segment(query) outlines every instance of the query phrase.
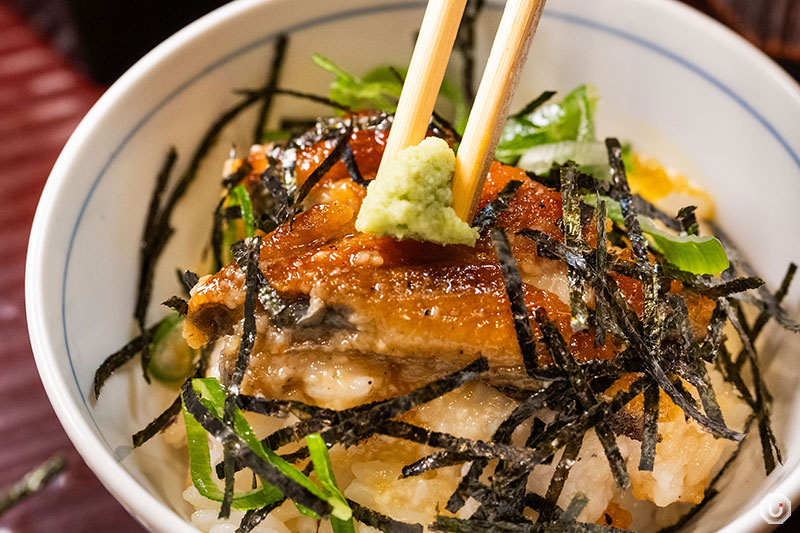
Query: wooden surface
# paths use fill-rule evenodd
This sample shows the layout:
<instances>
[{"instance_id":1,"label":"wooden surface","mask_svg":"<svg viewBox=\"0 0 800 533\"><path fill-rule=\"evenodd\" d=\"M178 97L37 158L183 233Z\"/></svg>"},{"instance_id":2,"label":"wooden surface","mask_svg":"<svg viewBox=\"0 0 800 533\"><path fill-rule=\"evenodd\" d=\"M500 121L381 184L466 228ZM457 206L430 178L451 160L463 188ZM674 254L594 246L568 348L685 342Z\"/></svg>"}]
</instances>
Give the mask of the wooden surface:
<instances>
[{"instance_id":1,"label":"wooden surface","mask_svg":"<svg viewBox=\"0 0 800 533\"><path fill-rule=\"evenodd\" d=\"M0 406L0 486L7 486L57 451L65 454L69 469L50 487L0 518L0 533L140 532L144 531L103 488L75 451L52 411L36 372L28 338L24 313L24 264L29 230L38 198L47 176L61 148L78 122L102 91L42 41L0 0L0 199L0 311ZM781 529L780 533L800 531L799 513ZM703 0L690 0L692 4L710 11L710 3Z\"/></svg>"},{"instance_id":2,"label":"wooden surface","mask_svg":"<svg viewBox=\"0 0 800 533\"><path fill-rule=\"evenodd\" d=\"M35 368L27 333L24 308L24 265L29 231L38 199L47 176L64 143L79 121L102 92L35 35L4 3L0 1L0 199L0 343L0 406L0 486L5 487L57 452L63 452L68 462L67 471L42 493L26 501L0 518L0 531L18 533L71 532L139 532L144 531L100 484L71 445L48 401Z\"/></svg>"}]
</instances>

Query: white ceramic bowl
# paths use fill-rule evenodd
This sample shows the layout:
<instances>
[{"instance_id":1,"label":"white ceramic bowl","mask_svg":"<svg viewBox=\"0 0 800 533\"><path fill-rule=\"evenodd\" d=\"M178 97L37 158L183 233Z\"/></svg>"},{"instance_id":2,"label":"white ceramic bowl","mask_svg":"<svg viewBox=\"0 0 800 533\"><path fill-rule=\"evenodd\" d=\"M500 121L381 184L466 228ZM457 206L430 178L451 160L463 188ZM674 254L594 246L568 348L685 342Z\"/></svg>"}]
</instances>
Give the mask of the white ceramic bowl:
<instances>
[{"instance_id":1,"label":"white ceramic bowl","mask_svg":"<svg viewBox=\"0 0 800 533\"><path fill-rule=\"evenodd\" d=\"M227 5L181 31L141 60L102 97L71 137L50 176L36 213L27 262L26 295L31 339L44 386L65 429L90 467L129 511L154 532L192 532L180 494L186 476L156 443L130 454L130 436L167 404L169 391L145 388L139 379L123 375L109 381L98 403L89 398L92 376L99 363L133 334L132 313L137 273L137 245L153 180L169 145L178 147L180 171L205 129L223 108L236 101L230 89L259 86L266 76L273 40L282 31L292 34L282 86L325 94L331 76L310 64L311 53L321 52L356 74L382 63L407 64L425 3L420 0L245 0ZM754 265L774 287L790 260L800 260L797 231L800 224L800 90L778 66L727 29L676 2L661 0L549 0L518 95L519 102L546 89L567 90L585 81L595 84L602 98L597 117L600 133L635 140L637 147L698 178L717 198L719 222L747 250ZM687 531L752 531L764 527L757 504L766 492L779 492L795 498L800 494L800 407L793 397L800 384L796 369L797 349L777 351L766 375L776 396L775 425L786 463L764 480L756 438L751 441L730 485ZM221 164L232 142L247 147L253 115L249 113L226 130L176 214L178 231L161 262L153 302L161 301L175 290L174 267L193 264L208 235ZM276 100L278 114L292 117L328 114L326 109L282 96ZM480 57L485 57L502 6L494 1L481 21L479 32ZM797 290L788 299L797 303Z\"/></svg>"}]
</instances>

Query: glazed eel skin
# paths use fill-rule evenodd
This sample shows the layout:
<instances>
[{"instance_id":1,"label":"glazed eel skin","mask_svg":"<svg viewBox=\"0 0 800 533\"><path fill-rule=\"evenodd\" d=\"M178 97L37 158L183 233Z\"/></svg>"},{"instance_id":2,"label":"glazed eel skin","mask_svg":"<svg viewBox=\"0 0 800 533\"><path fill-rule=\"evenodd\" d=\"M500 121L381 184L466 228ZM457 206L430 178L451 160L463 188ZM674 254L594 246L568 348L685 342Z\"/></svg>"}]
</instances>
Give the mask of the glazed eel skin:
<instances>
[{"instance_id":1,"label":"glazed eel skin","mask_svg":"<svg viewBox=\"0 0 800 533\"><path fill-rule=\"evenodd\" d=\"M413 362L448 370L485 355L492 367L517 373L523 366L500 267L487 230L473 247L377 237L357 232L353 224L367 188L353 181L341 160L330 169L308 197L306 210L263 237L259 265L264 275L283 298L297 304L294 311L300 317L290 326L279 326L263 318L265 311L259 307L259 338L253 358L288 352L335 352ZM561 226L562 202L560 193L529 178L523 170L494 162L489 170L478 209L488 205L511 179L523 181L517 193L495 223L506 230L520 272L540 364L549 364L549 356L533 315L540 306L555 321L577 361L613 358L625 345L611 334L603 346L596 347L594 328L576 332L571 331L566 264L539 256L534 242L516 233L524 228L536 229L563 243ZM244 274L235 262L200 280L192 291L183 333L189 344L196 348L232 333L242 317L244 297ZM380 129L354 129L349 142L362 176L373 180L388 132ZM297 153L297 182L301 184L334 148L333 140L322 140ZM697 333L706 328L714 303L700 296L687 294L690 317ZM252 172L241 181L249 186L255 184L268 164L266 147L255 145L247 159ZM642 314L641 282L614 274L633 311ZM595 221L583 224L583 239L591 246L595 245ZM629 261L630 251L609 245L608 252ZM680 283L674 282L671 291L681 291ZM586 299L592 305L591 292Z\"/></svg>"}]
</instances>

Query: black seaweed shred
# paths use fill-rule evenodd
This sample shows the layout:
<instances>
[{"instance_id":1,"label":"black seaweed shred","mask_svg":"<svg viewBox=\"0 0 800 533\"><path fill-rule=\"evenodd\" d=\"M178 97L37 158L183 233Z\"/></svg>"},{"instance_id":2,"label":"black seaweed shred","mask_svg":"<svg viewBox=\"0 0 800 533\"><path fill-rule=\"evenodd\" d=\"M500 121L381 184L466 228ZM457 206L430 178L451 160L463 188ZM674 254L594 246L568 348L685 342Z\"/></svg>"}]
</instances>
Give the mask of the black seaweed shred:
<instances>
[{"instance_id":1,"label":"black seaweed shred","mask_svg":"<svg viewBox=\"0 0 800 533\"><path fill-rule=\"evenodd\" d=\"M256 335L256 294L259 288L258 275L260 271L258 262L261 245L261 237L247 238L239 249L245 254L245 262L238 265L246 272L243 329L236 361L233 370L229 373L224 371L222 381L226 389L223 423L232 430L237 407L236 397L239 393L241 383L249 365L251 353L254 346ZM230 510L234 492L235 450L232 442L223 442L223 452L224 492L219 514L219 518L227 518L230 514Z\"/></svg>"},{"instance_id":2,"label":"black seaweed shred","mask_svg":"<svg viewBox=\"0 0 800 533\"><path fill-rule=\"evenodd\" d=\"M263 87L258 89L238 89L233 92L255 101L263 98L268 95L285 95L307 100L333 108L346 113L353 111L348 106L338 103L328 98L323 96L296 90L276 87L272 88L267 87Z\"/></svg>"},{"instance_id":3,"label":"black seaweed shred","mask_svg":"<svg viewBox=\"0 0 800 533\"><path fill-rule=\"evenodd\" d=\"M687 206L680 209L677 214L676 217L680 223L682 232L684 232L688 235L697 235L699 231L699 227L695 212L697 208L694 206Z\"/></svg>"},{"instance_id":4,"label":"black seaweed shred","mask_svg":"<svg viewBox=\"0 0 800 533\"><path fill-rule=\"evenodd\" d=\"M251 173L252 168L246 159L241 161L236 170L232 173L225 176L221 183L224 189L230 190L237 185ZM232 149L232 156L235 152L235 149Z\"/></svg>"},{"instance_id":5,"label":"black seaweed shred","mask_svg":"<svg viewBox=\"0 0 800 533\"><path fill-rule=\"evenodd\" d=\"M578 516L588 502L587 498L581 494L576 494L572 499L566 510L563 511L555 521L535 524L527 521L517 522L497 521L478 519L462 519L438 515L435 522L428 527L432 530L454 533L556 533L615 532L624 531L613 527L581 522L577 521Z\"/></svg>"},{"instance_id":6,"label":"black seaweed shred","mask_svg":"<svg viewBox=\"0 0 800 533\"><path fill-rule=\"evenodd\" d=\"M188 302L182 298L177 296L172 296L165 301L161 304L177 312L179 315L184 316L188 313Z\"/></svg>"},{"instance_id":7,"label":"black seaweed shred","mask_svg":"<svg viewBox=\"0 0 800 533\"><path fill-rule=\"evenodd\" d=\"M199 280L199 278L196 273L189 270L184 270L181 275L181 279L184 285L188 291L192 290Z\"/></svg>"},{"instance_id":8,"label":"black seaweed shred","mask_svg":"<svg viewBox=\"0 0 800 533\"><path fill-rule=\"evenodd\" d=\"M755 392L754 405L756 413L761 441L765 469L767 476L776 467L776 461L782 464L782 456L781 452L771 428L768 400L770 396L766 384L761 376L757 353L739 318L729 302L723 300L723 305L729 320L739 336L749 360Z\"/></svg>"},{"instance_id":9,"label":"black seaweed shred","mask_svg":"<svg viewBox=\"0 0 800 533\"><path fill-rule=\"evenodd\" d=\"M352 511L354 518L360 522L366 525L386 533L422 533L424 527L419 524L411 524L398 521L366 507L350 499L346 499Z\"/></svg>"},{"instance_id":10,"label":"black seaweed shred","mask_svg":"<svg viewBox=\"0 0 800 533\"><path fill-rule=\"evenodd\" d=\"M566 375L579 402L585 411L597 404L597 400L580 368L573 358L563 338L555 325L548 319L546 311L542 307L535 311L535 316L555 363ZM594 429L603 447L617 486L624 489L630 484L624 460L619 451L614 434L606 422L599 422Z\"/></svg>"},{"instance_id":11,"label":"black seaweed shred","mask_svg":"<svg viewBox=\"0 0 800 533\"><path fill-rule=\"evenodd\" d=\"M488 370L488 361L481 357L459 370L435 380L404 395L339 411L326 409L318 411L309 407L307 416L301 416L301 421L291 426L282 428L265 437L261 442L265 447L276 450L289 443L299 441L311 433L320 432L325 441L350 446L378 432L382 422L389 420L460 387ZM292 460L298 460L307 456L307 448L302 448L290 456ZM246 405L256 405L261 402L246 399ZM227 476L217 465L217 472ZM502 453L513 453L503 449Z\"/></svg>"},{"instance_id":12,"label":"black seaweed shred","mask_svg":"<svg viewBox=\"0 0 800 533\"><path fill-rule=\"evenodd\" d=\"M578 171L576 175L577 187L583 192L610 197L618 202L624 195L620 189L611 182L597 179L591 175ZM681 224L677 219L661 210L654 205L638 195L629 194L634 209L640 214L661 222L668 228L674 231L681 231ZM554 165L549 174L541 175L529 171L525 174L533 180L555 190L560 192L560 165Z\"/></svg>"},{"instance_id":13,"label":"black seaweed shred","mask_svg":"<svg viewBox=\"0 0 800 533\"><path fill-rule=\"evenodd\" d=\"M642 435L641 454L638 469L642 471L652 471L654 467L654 463L658 438L658 427L659 407L660 391L658 387L649 387L644 393L644 403L642 427Z\"/></svg>"},{"instance_id":14,"label":"black seaweed shred","mask_svg":"<svg viewBox=\"0 0 800 533\"><path fill-rule=\"evenodd\" d=\"M369 187L369 180L364 179L360 171L354 156L353 150L348 142L344 148L341 158L352 180L357 184L365 187Z\"/></svg>"},{"instance_id":15,"label":"black seaweed shred","mask_svg":"<svg viewBox=\"0 0 800 533\"><path fill-rule=\"evenodd\" d=\"M283 497L264 507L257 509L248 510L245 514L236 530L236 533L248 533L264 520L271 512L281 506L286 501L286 497Z\"/></svg>"},{"instance_id":16,"label":"black seaweed shred","mask_svg":"<svg viewBox=\"0 0 800 533\"><path fill-rule=\"evenodd\" d=\"M716 399L716 395L711 383L705 364L705 360L702 356L703 344L698 345L695 341L694 333L689 317L689 312L685 301L678 295L670 294L665 297L665 303L672 312L671 320L675 325L679 337L679 342L682 346L678 369L680 375L695 387L700 397L704 412L713 420L725 425L721 409ZM725 311L720 299L715 307L715 311L719 308ZM712 311L712 321L716 317ZM714 328L713 323L708 326Z\"/></svg>"},{"instance_id":17,"label":"black seaweed shred","mask_svg":"<svg viewBox=\"0 0 800 533\"><path fill-rule=\"evenodd\" d=\"M475 215L471 225L481 231L489 227L493 227L496 222L498 216L507 209L509 204L513 199L522 183L520 180L510 180L498 194L496 198Z\"/></svg>"},{"instance_id":18,"label":"black seaweed shred","mask_svg":"<svg viewBox=\"0 0 800 533\"><path fill-rule=\"evenodd\" d=\"M797 270L797 264L790 263L778 289L774 295L774 299L777 304L781 303L787 294ZM767 310L761 310L754 323L750 331L748 336L752 345L755 341L772 316ZM735 361L736 369L740 369L747 357L744 347L739 353Z\"/></svg>"},{"instance_id":19,"label":"black seaweed shred","mask_svg":"<svg viewBox=\"0 0 800 533\"><path fill-rule=\"evenodd\" d=\"M181 398L179 394L174 401L160 414L144 428L136 433L132 437L132 443L134 448L138 448L158 434L174 423L181 410ZM200 352L200 356L195 364L195 368L192 375L189 379L203 377L205 376L208 365L211 349L205 346Z\"/></svg>"},{"instance_id":20,"label":"black seaweed shred","mask_svg":"<svg viewBox=\"0 0 800 533\"><path fill-rule=\"evenodd\" d=\"M512 115L513 118L519 118L531 114L548 101L556 94L556 91L543 91L541 94L527 104L517 112Z\"/></svg>"},{"instance_id":21,"label":"black seaweed shred","mask_svg":"<svg viewBox=\"0 0 800 533\"><path fill-rule=\"evenodd\" d=\"M149 204L142 236L140 243L140 258L138 286L134 314L140 333L144 338L141 350L141 360L143 376L148 384L150 380L148 370L150 360L149 343L149 334L145 327L146 315L151 297L155 265L172 231L170 227L161 227L159 223L159 216L162 200L166 191L168 180L177 159L177 153L174 147L171 147L157 176L156 181Z\"/></svg>"},{"instance_id":22,"label":"black seaweed shred","mask_svg":"<svg viewBox=\"0 0 800 533\"><path fill-rule=\"evenodd\" d=\"M239 263L240 268L244 270L246 276L245 285L244 314L243 330L236 363L228 379L223 381L229 392L231 405L235 406L235 396L239 394L239 387L243 379L248 366L256 335L256 323L255 319L256 303L256 294L259 288L258 275L260 271L258 263L261 244L261 237L247 238L242 248L246 254L244 264Z\"/></svg>"},{"instance_id":23,"label":"black seaweed shred","mask_svg":"<svg viewBox=\"0 0 800 533\"><path fill-rule=\"evenodd\" d=\"M192 385L191 381L187 381L182 387L182 398L187 411L213 436L224 444L228 443L237 450L236 456L241 463L252 470L265 482L275 486L284 493L287 497L326 518L330 512L330 505L310 492L304 487L282 473L278 469L255 453L252 448L222 421L214 416L202 403Z\"/></svg>"},{"instance_id":24,"label":"black seaweed shred","mask_svg":"<svg viewBox=\"0 0 800 533\"><path fill-rule=\"evenodd\" d=\"M455 42L455 46L462 58L462 91L467 104L471 108L474 101L475 93L474 85L475 73L475 26L477 18L482 11L484 4L484 0L469 0L466 5L465 9Z\"/></svg>"},{"instance_id":25,"label":"black seaweed shred","mask_svg":"<svg viewBox=\"0 0 800 533\"><path fill-rule=\"evenodd\" d=\"M606 139L613 182L620 191L619 201L623 214L628 236L637 264L642 272L644 299L644 316L641 327L637 327L637 318L629 312L625 312L624 304L612 295L609 299L612 304L616 303L617 323L622 325L629 345L640 354L646 370L675 404L682 408L685 414L694 419L704 428L717 436L735 440L741 440L742 434L728 428L723 424L701 413L688 395L682 393L668 377L661 365L661 333L664 319L657 303L658 289L657 268L650 263L647 248L647 243L640 229L636 211L633 206L621 157L621 148L617 139ZM617 284L609 277L606 285L613 288ZM617 286L613 292L619 291Z\"/></svg>"},{"instance_id":26,"label":"black seaweed shred","mask_svg":"<svg viewBox=\"0 0 800 533\"><path fill-rule=\"evenodd\" d=\"M114 372L141 352L145 344L148 343L156 329L160 326L164 319L163 319L147 330L145 335L140 335L131 340L121 348L107 357L96 371L93 381L93 389L95 397L99 397L100 392L105 382Z\"/></svg>"},{"instance_id":27,"label":"black seaweed shred","mask_svg":"<svg viewBox=\"0 0 800 533\"><path fill-rule=\"evenodd\" d=\"M311 190L333 166L337 162L341 159L346 147L348 146L349 140L353 130L353 120L349 119L345 128L337 137L335 145L319 166L315 168L312 172L299 188L294 199L294 211L298 210L300 205Z\"/></svg>"},{"instance_id":28,"label":"black seaweed shred","mask_svg":"<svg viewBox=\"0 0 800 533\"><path fill-rule=\"evenodd\" d=\"M560 448L570 441L577 438L621 409L637 395L650 385L649 381L645 378L640 378L632 384L628 390L618 392L611 401L598 402L583 412L570 416L563 417L549 426L546 431L541 432L529 448L533 451L527 460L528 464L535 462L541 462L549 458ZM416 475L439 468L469 461L475 456L469 453L461 454L445 450L422 459L414 463L413 470Z\"/></svg>"},{"instance_id":29,"label":"black seaweed shred","mask_svg":"<svg viewBox=\"0 0 800 533\"><path fill-rule=\"evenodd\" d=\"M575 165L571 162L560 168L560 173L562 204L562 220L564 232L565 245L568 251L574 251L579 254L583 248L582 244L582 231L580 201L577 191L575 174L576 170ZM580 331L588 328L588 310L583 298L584 290L584 277L575 267L568 264L568 281L570 298L571 318L571 326L573 331Z\"/></svg>"},{"instance_id":30,"label":"black seaweed shred","mask_svg":"<svg viewBox=\"0 0 800 533\"><path fill-rule=\"evenodd\" d=\"M280 225L287 221L291 213L289 198L289 194L280 174L280 166L276 160L269 158L267 167L260 177L261 182L270 195L272 200L272 208L269 217L275 225Z\"/></svg>"},{"instance_id":31,"label":"black seaweed shred","mask_svg":"<svg viewBox=\"0 0 800 533\"><path fill-rule=\"evenodd\" d=\"M596 217L596 234L595 271L601 275L607 272L608 261L607 246L606 223L607 216L606 203L598 193L595 217ZM595 298L595 347L599 347L605 344L606 336L606 332L614 327L609 325L610 318L607 313L604 298ZM592 284L595 294L602 292L602 287L597 276Z\"/></svg>"},{"instance_id":32,"label":"black seaweed shred","mask_svg":"<svg viewBox=\"0 0 800 533\"><path fill-rule=\"evenodd\" d=\"M216 205L213 215L212 224L211 245L213 265L211 269L215 272L219 271L223 265L222 251L224 235L223 234L223 227L224 217L222 209L227 197L222 197Z\"/></svg>"},{"instance_id":33,"label":"black seaweed shred","mask_svg":"<svg viewBox=\"0 0 800 533\"><path fill-rule=\"evenodd\" d=\"M544 498L555 505L541 512L537 521L539 523L544 523L554 519L553 513L571 469L577 459L583 443L583 438L578 438L567 443L557 466L552 476Z\"/></svg>"},{"instance_id":34,"label":"black seaweed shred","mask_svg":"<svg viewBox=\"0 0 800 533\"><path fill-rule=\"evenodd\" d=\"M274 46L272 62L265 89L270 90L274 90L278 84L283 65L285 61L288 38L286 34L282 34L278 36ZM253 134L253 144L258 144L262 143L264 139L265 129L272 107L274 92L268 92L265 96L258 114Z\"/></svg>"},{"instance_id":35,"label":"black seaweed shred","mask_svg":"<svg viewBox=\"0 0 800 533\"><path fill-rule=\"evenodd\" d=\"M61 454L56 454L51 457L27 473L20 479L0 492L0 517L8 511L26 499L42 490L47 486L62 472L66 469L67 464L64 458Z\"/></svg>"},{"instance_id":36,"label":"black seaweed shred","mask_svg":"<svg viewBox=\"0 0 800 533\"><path fill-rule=\"evenodd\" d=\"M553 374L546 372L539 368L537 357L536 346L529 317L528 309L525 302L522 281L505 232L502 228L495 227L491 231L491 237L500 266L506 291L510 304L515 331L526 372L529 376L535 379L553 379Z\"/></svg>"}]
</instances>

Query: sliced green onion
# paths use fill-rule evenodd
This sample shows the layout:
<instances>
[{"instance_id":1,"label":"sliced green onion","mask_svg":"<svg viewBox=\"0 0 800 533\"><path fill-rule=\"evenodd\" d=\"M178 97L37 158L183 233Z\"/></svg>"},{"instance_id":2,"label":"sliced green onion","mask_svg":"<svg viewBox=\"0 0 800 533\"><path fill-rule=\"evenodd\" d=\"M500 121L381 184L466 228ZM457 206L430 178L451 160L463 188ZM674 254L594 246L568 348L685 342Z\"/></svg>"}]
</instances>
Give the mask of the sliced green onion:
<instances>
[{"instance_id":1,"label":"sliced green onion","mask_svg":"<svg viewBox=\"0 0 800 533\"><path fill-rule=\"evenodd\" d=\"M255 226L255 220L251 198L249 193L244 185L238 185L230 189L228 203L229 206L238 205L241 209L243 223L244 227L245 237L249 238L254 236Z\"/></svg>"},{"instance_id":2,"label":"sliced green onion","mask_svg":"<svg viewBox=\"0 0 800 533\"><path fill-rule=\"evenodd\" d=\"M177 313L173 313L161 321L153 334L150 346L151 357L148 366L148 371L152 377L163 382L175 382L185 380L192 372L197 352L188 347L181 334L181 326L183 322L183 317Z\"/></svg>"},{"instance_id":3,"label":"sliced green onion","mask_svg":"<svg viewBox=\"0 0 800 533\"><path fill-rule=\"evenodd\" d=\"M337 497L321 489L299 470L268 448L264 448L240 410L236 409L233 429L237 436L246 442L253 452L276 467L280 472L305 488L311 493L330 504L332 508L332 516L341 520L348 520L353 515L348 506L343 507ZM207 452L207 434L201 426L203 444L190 442L190 462L193 483L203 495L215 501L221 501L223 493L214 483L213 486L216 490L209 488L207 482L212 480L210 458L203 453L203 445ZM222 386L216 378L198 378L192 380L192 385L204 406L218 419L223 420L226 394ZM261 490L266 492L266 496L262 495L258 498L268 501L257 506L262 507L283 496L280 490L265 482ZM297 508L302 514L317 519L321 518L315 512L296 503ZM250 495L253 491L239 495L234 495L233 507L237 509L249 509L257 507L240 507L241 502L237 503L237 499ZM195 462L198 462L198 470L200 485L194 480ZM184 406L184 415L200 426ZM213 496L207 496L201 491L201 487ZM192 461L193 453L197 455L197 461ZM189 436L188 432L191 422L187 426L187 441ZM250 504L250 500L245 501Z\"/></svg>"},{"instance_id":4,"label":"sliced green onion","mask_svg":"<svg viewBox=\"0 0 800 533\"><path fill-rule=\"evenodd\" d=\"M219 502L223 501L223 492L213 479L207 432L186 409L184 405L183 412L186 430L191 479L193 484L200 494L210 500ZM234 494L231 507L238 510L245 510L261 508L277 500L283 496L280 490L270 485L265 486L242 493Z\"/></svg>"},{"instance_id":5,"label":"sliced green onion","mask_svg":"<svg viewBox=\"0 0 800 533\"><path fill-rule=\"evenodd\" d=\"M351 510L344 495L340 490L336 482L326 443L319 433L306 436L306 441L314 468L318 478L326 492L335 499L337 503L331 502L333 508L331 522L334 533L354 533L355 529ZM336 516L350 513L350 518L343 520Z\"/></svg>"}]
</instances>

